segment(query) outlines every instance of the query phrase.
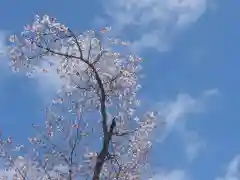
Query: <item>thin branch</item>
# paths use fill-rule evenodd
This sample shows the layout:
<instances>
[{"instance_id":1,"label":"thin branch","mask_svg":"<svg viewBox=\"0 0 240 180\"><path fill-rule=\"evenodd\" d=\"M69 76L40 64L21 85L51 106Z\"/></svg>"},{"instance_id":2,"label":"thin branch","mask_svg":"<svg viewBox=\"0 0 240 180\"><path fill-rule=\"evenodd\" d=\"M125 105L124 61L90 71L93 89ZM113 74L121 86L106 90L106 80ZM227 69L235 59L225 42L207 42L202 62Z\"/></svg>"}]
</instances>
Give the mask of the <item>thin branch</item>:
<instances>
[{"instance_id":1,"label":"thin branch","mask_svg":"<svg viewBox=\"0 0 240 180\"><path fill-rule=\"evenodd\" d=\"M42 134L41 130L35 127L35 129L39 131L39 132L42 136L48 143L49 141L53 148L55 148L57 150L58 150L58 153L60 154L60 158L61 156L68 165L69 165L69 162L66 156L67 155L65 155L60 151L58 149L58 146L52 142L50 141L49 137L47 137L43 132Z\"/></svg>"},{"instance_id":2,"label":"thin branch","mask_svg":"<svg viewBox=\"0 0 240 180\"><path fill-rule=\"evenodd\" d=\"M77 44L80 55L80 57L78 58L83 59L83 53L81 47L75 34L68 28L68 30L73 38L74 38L76 44Z\"/></svg>"},{"instance_id":3,"label":"thin branch","mask_svg":"<svg viewBox=\"0 0 240 180\"><path fill-rule=\"evenodd\" d=\"M77 127L78 125L76 132L76 137L74 141L74 142L70 155L70 163L69 176L69 180L73 179L72 178L72 169L71 169L73 161L73 155L79 141L79 133L82 133L80 132L79 131L79 120L81 119L77 119L78 123Z\"/></svg>"}]
</instances>

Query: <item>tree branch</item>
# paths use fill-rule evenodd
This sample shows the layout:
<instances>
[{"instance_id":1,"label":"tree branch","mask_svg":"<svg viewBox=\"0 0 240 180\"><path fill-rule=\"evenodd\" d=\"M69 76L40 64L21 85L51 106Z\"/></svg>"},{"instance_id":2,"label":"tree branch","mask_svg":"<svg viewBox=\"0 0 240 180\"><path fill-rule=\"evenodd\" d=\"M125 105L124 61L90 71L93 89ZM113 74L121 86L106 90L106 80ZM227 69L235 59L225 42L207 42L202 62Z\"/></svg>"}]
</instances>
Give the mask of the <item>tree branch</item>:
<instances>
[{"instance_id":1,"label":"tree branch","mask_svg":"<svg viewBox=\"0 0 240 180\"><path fill-rule=\"evenodd\" d=\"M103 145L102 149L98 155L96 164L94 170L93 180L99 180L100 175L105 159L108 154L109 142L111 141L114 129L116 125L115 117L112 121L109 132L108 129L107 121L106 104L106 95L104 87L104 85L97 70L94 65L94 62L92 65L88 60L84 60L82 50L79 42L75 34L69 29L68 30L73 38L78 48L80 55L80 57L75 56L73 55L65 54L60 52L56 52L49 48L50 47L45 47L40 44L37 44L38 47L43 49L50 53L68 58L72 58L81 60L83 62L88 65L88 66L93 72L100 90L100 111L102 122L103 135L104 135L103 141ZM100 54L96 59L97 61L100 60L100 59L103 54L101 51Z\"/></svg>"}]
</instances>

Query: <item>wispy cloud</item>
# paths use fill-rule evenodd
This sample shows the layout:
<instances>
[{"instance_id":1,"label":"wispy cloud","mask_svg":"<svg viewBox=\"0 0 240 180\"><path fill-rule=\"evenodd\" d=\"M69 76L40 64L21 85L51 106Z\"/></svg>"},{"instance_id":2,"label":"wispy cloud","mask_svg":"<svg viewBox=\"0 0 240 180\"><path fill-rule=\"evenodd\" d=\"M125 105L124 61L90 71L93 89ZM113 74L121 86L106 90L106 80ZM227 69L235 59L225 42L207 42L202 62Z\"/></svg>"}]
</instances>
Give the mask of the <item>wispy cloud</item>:
<instances>
[{"instance_id":1,"label":"wispy cloud","mask_svg":"<svg viewBox=\"0 0 240 180\"><path fill-rule=\"evenodd\" d=\"M48 69L48 72L45 73L41 71L37 71L34 73L32 78L36 81L38 85L37 87L37 91L44 99L44 101L49 102L55 96L57 91L63 86L65 81L63 79L59 78L59 76L57 72L57 68L59 67L59 60L57 57L51 56L53 57L46 57L47 60L51 62L54 62L55 64L50 66L48 62L42 61L42 62L39 66L39 68L43 68Z\"/></svg>"},{"instance_id":2,"label":"wispy cloud","mask_svg":"<svg viewBox=\"0 0 240 180\"><path fill-rule=\"evenodd\" d=\"M0 57L7 55L6 54L6 32L5 31L1 31L0 29Z\"/></svg>"},{"instance_id":3,"label":"wispy cloud","mask_svg":"<svg viewBox=\"0 0 240 180\"><path fill-rule=\"evenodd\" d=\"M240 155L236 155L238 156L235 156L229 164L227 168L226 174L222 177L219 177L215 179L218 180L239 180L240 178Z\"/></svg>"},{"instance_id":4,"label":"wispy cloud","mask_svg":"<svg viewBox=\"0 0 240 180\"><path fill-rule=\"evenodd\" d=\"M201 152L201 151L205 149L206 145L204 139L202 139L197 131L193 131L187 130L185 129L182 134L183 142L184 140L185 150L186 156L188 161L190 162L196 158Z\"/></svg>"},{"instance_id":5,"label":"wispy cloud","mask_svg":"<svg viewBox=\"0 0 240 180\"><path fill-rule=\"evenodd\" d=\"M129 29L134 29L134 33L131 34L131 36L138 36L134 39L133 46L135 50L140 50L147 47L155 48L159 51L167 51L171 46L172 40L176 38L178 34L184 30L189 26L194 23L205 13L208 8L209 0L125 0L117 1L107 0L103 0L103 6L107 14L111 18L106 20L107 21L112 20L113 27L116 34L128 32Z\"/></svg>"},{"instance_id":6,"label":"wispy cloud","mask_svg":"<svg viewBox=\"0 0 240 180\"><path fill-rule=\"evenodd\" d=\"M187 117L189 114L198 113L204 112L206 109L208 100L213 96L215 96L219 94L218 90L216 89L210 89L205 91L198 97L193 97L188 94L178 94L176 100L165 103L161 103L159 107L160 107L160 119L163 119L166 123L164 128L163 133L160 139L160 142L164 141L167 136L173 131L175 131L179 133L179 137L181 137L184 143L185 147L186 154L189 160L191 160L195 158L198 154L200 150L205 147L205 143L203 139L200 138L197 132L192 130L188 130L186 127L186 122L191 119Z\"/></svg>"},{"instance_id":7,"label":"wispy cloud","mask_svg":"<svg viewBox=\"0 0 240 180\"><path fill-rule=\"evenodd\" d=\"M184 171L180 170L174 170L172 171L162 171L158 173L154 176L153 177L152 179L155 180L185 180L189 179Z\"/></svg>"}]
</instances>

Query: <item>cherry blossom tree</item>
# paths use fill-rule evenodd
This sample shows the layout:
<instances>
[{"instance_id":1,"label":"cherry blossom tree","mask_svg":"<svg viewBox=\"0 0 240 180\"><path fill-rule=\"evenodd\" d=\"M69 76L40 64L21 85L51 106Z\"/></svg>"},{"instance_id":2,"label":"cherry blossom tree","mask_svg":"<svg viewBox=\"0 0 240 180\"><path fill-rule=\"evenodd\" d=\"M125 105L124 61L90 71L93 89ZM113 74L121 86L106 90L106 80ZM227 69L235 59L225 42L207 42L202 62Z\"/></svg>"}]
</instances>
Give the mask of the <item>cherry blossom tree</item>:
<instances>
[{"instance_id":1,"label":"cherry blossom tree","mask_svg":"<svg viewBox=\"0 0 240 180\"><path fill-rule=\"evenodd\" d=\"M9 54L11 61L11 66L14 72L23 72L30 77L34 77L34 73L47 73L53 68L62 84L55 98L46 109L44 122L44 126L33 124L36 134L28 139L31 144L21 145L14 145L10 137L1 141L0 156L5 161L10 173L14 179L37 179L41 180L66 179L119 180L133 180L146 179L144 174L149 166L147 157L152 146L151 139L151 133L156 125L156 112L139 113L140 102L137 98L137 93L140 88L139 79L142 59L130 52L127 42L107 36L110 27L106 27L97 32L90 30L80 34L61 24L54 18L46 15L42 17L36 16L33 24L25 26L20 36L14 35L10 36Z\"/></svg>"}]
</instances>

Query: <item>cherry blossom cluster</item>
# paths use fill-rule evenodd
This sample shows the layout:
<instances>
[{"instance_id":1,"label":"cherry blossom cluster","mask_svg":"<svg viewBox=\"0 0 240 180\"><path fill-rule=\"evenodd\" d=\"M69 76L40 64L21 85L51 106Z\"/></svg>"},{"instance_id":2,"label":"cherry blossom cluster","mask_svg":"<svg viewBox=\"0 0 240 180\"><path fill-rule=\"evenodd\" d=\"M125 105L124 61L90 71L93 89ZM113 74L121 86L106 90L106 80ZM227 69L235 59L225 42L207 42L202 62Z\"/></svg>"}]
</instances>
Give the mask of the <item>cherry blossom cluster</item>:
<instances>
[{"instance_id":1,"label":"cherry blossom cluster","mask_svg":"<svg viewBox=\"0 0 240 180\"><path fill-rule=\"evenodd\" d=\"M75 179L79 177L112 180L140 180L143 170L147 164L147 155L152 146L150 135L156 125L156 113L149 112L143 117L135 115L140 103L137 97L137 92L141 87L139 81L142 59L128 51L128 42L107 36L107 32L111 30L110 26L106 27L97 32L90 30L80 34L73 31L50 16L45 15L41 17L36 15L33 24L25 26L20 36L14 35L10 36L9 54L11 61L10 65L14 72L23 72L31 78L36 73L48 73L52 66L62 84L56 96L47 108L43 126L33 125L37 132L35 136L29 138L31 150L24 158L24 162L31 163L31 171L29 165L24 166L26 170L15 167L15 160L11 165L17 175L22 175L17 179ZM4 153L5 145L1 144L1 157L8 156ZM39 175L40 171L45 175ZM37 176L32 178L33 174Z\"/></svg>"}]
</instances>

